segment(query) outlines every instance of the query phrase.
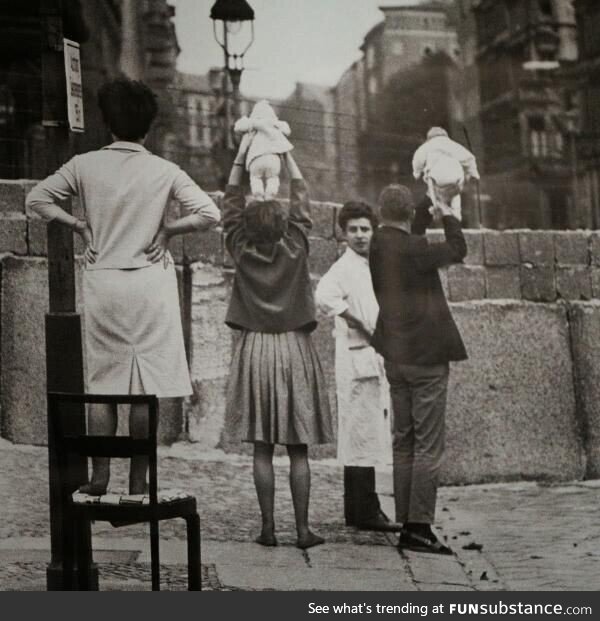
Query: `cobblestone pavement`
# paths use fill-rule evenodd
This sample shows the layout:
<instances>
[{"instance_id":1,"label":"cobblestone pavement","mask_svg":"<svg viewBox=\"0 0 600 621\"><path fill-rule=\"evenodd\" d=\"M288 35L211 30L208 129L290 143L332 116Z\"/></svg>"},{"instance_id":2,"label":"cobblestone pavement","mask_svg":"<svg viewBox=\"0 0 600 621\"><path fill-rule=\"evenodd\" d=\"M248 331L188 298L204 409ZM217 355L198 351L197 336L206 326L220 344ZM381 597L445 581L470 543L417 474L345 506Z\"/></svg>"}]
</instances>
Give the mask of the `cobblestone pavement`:
<instances>
[{"instance_id":1,"label":"cobblestone pavement","mask_svg":"<svg viewBox=\"0 0 600 621\"><path fill-rule=\"evenodd\" d=\"M287 479L287 458L276 458L277 494L276 501L279 548L269 552L251 543L259 525L250 458L217 453L201 456L195 446L182 444L161 451L159 476L162 488L183 488L198 496L202 519L204 588L215 590L320 588L345 589L364 587L397 590L595 590L600 589L600 481L553 486L524 483L442 488L438 506L438 530L457 553L453 558L406 552L396 553L394 536L361 532L343 526L342 469L331 460L312 462L311 520L316 531L326 537L327 545L307 552L296 551L293 512ZM48 543L48 512L47 453L45 448L16 446L0 439L0 589L40 589L44 584ZM98 559L103 589L148 589L150 580L147 558L112 555ZM171 561L165 561L162 573L164 589L186 589L184 554L185 529L181 520L161 523L161 539L171 551ZM99 523L94 528L94 540L109 542L115 550L132 542L138 551L147 546L147 527L138 526L115 529ZM384 507L391 513L391 476L387 472L379 477ZM124 489L127 471L126 464L115 463L112 489ZM31 550L19 550L16 540L32 542ZM46 551L32 551L43 540Z\"/></svg>"},{"instance_id":2,"label":"cobblestone pavement","mask_svg":"<svg viewBox=\"0 0 600 621\"><path fill-rule=\"evenodd\" d=\"M491 579L498 579L501 586L507 590L600 590L600 480L566 485L543 486L530 483L508 484L444 489L441 505L444 509L439 513L440 523L459 559L475 579L480 572L487 571L488 587ZM483 544L483 549L477 555L462 548L471 544Z\"/></svg>"},{"instance_id":3,"label":"cobblestone pavement","mask_svg":"<svg viewBox=\"0 0 600 621\"><path fill-rule=\"evenodd\" d=\"M101 590L111 591L116 590L134 590L138 591L151 590L151 576L149 563L129 563L125 564L105 563L98 563L98 570L101 577ZM2 590L6 590L6 586L10 586L11 590L28 591L45 590L46 570L47 563L40 561L24 562L7 563L0 572ZM161 565L161 590L176 591L187 591L187 570L185 566ZM229 591L234 589L222 585L219 580L215 565L202 565L202 586L205 591Z\"/></svg>"},{"instance_id":4,"label":"cobblestone pavement","mask_svg":"<svg viewBox=\"0 0 600 621\"><path fill-rule=\"evenodd\" d=\"M202 459L193 445L184 445L173 450L164 450L159 457L159 480L161 489L183 488L197 496L201 513L203 538L212 540L245 542L253 539L257 532L259 518L255 493L253 485L251 460L246 457L216 455L217 459ZM48 510L47 451L44 447L17 446L0 439L0 497L2 517L0 521L0 540L20 536L42 537L49 534ZM342 521L343 509L341 489L342 470L330 461L312 463L312 496L311 517L316 529L331 542L388 543L382 535L360 532L345 528ZM293 543L295 539L293 509L289 490L287 458L275 458L277 483L276 502L278 539L283 543ZM110 525L98 524L93 533L119 538L146 537L144 525L113 529ZM125 491L128 465L122 460L115 460L110 488ZM185 539L185 527L183 521L171 520L161 524L161 538Z\"/></svg>"}]
</instances>

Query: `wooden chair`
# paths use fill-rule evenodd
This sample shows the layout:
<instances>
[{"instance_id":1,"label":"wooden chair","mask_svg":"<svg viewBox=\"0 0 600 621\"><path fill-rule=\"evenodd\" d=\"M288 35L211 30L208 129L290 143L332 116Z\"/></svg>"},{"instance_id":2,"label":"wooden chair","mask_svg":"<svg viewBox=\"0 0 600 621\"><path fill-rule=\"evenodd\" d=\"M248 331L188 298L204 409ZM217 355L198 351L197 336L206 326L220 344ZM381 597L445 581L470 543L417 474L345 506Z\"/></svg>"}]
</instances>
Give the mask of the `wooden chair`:
<instances>
[{"instance_id":1,"label":"wooden chair","mask_svg":"<svg viewBox=\"0 0 600 621\"><path fill-rule=\"evenodd\" d=\"M201 590L200 522L195 498L190 496L160 499L157 489L157 443L158 399L153 395L109 395L73 394L48 392L48 406L51 438L56 448L60 481L62 510L63 566L65 590L90 590L88 571L78 571L78 588L74 589L73 572L76 559L78 568L88 568L92 562L91 545L75 545L75 540L82 541L91 521L109 521L115 526L145 522L150 523L150 538L152 590L160 591L159 532L159 522L166 519L183 518L187 525L188 590ZM136 456L147 456L149 460L149 501L143 504L123 503L113 500L103 501L103 497L91 498L92 502L82 502L74 501L72 476L69 472L69 463L78 456L130 458ZM117 409L118 404L142 404L148 406L149 428L147 439L135 439L129 436L104 436L76 435L63 431L70 426L64 424L65 416L79 415L85 417L85 404L100 403L108 404ZM83 484L88 480L77 482Z\"/></svg>"}]
</instances>

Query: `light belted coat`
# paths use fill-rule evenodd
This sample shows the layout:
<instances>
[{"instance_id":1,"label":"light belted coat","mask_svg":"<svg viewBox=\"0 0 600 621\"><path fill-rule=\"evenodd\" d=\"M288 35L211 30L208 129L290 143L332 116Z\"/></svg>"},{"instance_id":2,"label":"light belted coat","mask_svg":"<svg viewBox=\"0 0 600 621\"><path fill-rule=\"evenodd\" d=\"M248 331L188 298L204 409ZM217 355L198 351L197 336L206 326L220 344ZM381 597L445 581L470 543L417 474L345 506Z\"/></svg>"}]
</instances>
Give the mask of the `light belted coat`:
<instances>
[{"instance_id":1,"label":"light belted coat","mask_svg":"<svg viewBox=\"0 0 600 621\"><path fill-rule=\"evenodd\" d=\"M350 327L340 315L347 309L373 331L375 326L379 309L373 290L368 260L349 248L319 281L316 293L317 306L327 315L336 317L334 334L336 342L335 369L338 418L338 460L345 466L373 467L391 463L391 438L389 418L389 390L381 358L369 344L365 336Z\"/></svg>"}]
</instances>

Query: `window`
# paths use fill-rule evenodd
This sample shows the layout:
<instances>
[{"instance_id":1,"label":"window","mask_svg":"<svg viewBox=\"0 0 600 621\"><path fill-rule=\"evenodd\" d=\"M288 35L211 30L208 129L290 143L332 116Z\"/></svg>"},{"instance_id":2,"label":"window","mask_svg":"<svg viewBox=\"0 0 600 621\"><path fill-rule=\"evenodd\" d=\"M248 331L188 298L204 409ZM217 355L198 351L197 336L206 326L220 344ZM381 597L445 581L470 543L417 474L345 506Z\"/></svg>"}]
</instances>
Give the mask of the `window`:
<instances>
[{"instance_id":1,"label":"window","mask_svg":"<svg viewBox=\"0 0 600 621\"><path fill-rule=\"evenodd\" d=\"M528 121L530 141L530 152L533 157L546 157L548 154L548 139L546 129L545 119L542 117L530 117Z\"/></svg>"},{"instance_id":2,"label":"window","mask_svg":"<svg viewBox=\"0 0 600 621\"><path fill-rule=\"evenodd\" d=\"M187 99L187 106L188 114L191 116L195 116L196 111L197 109L196 100L194 96L189 96Z\"/></svg>"},{"instance_id":3,"label":"window","mask_svg":"<svg viewBox=\"0 0 600 621\"><path fill-rule=\"evenodd\" d=\"M584 57L589 57L599 53L600 51L600 38L598 34L600 26L600 11L598 8L594 8L594 10L585 16L585 21L582 25L582 48L581 52Z\"/></svg>"},{"instance_id":4,"label":"window","mask_svg":"<svg viewBox=\"0 0 600 621\"><path fill-rule=\"evenodd\" d=\"M373 46L369 46L367 49L367 56L366 54L367 66L368 68L372 68L375 62L375 50Z\"/></svg>"},{"instance_id":5,"label":"window","mask_svg":"<svg viewBox=\"0 0 600 621\"><path fill-rule=\"evenodd\" d=\"M538 5L540 13L545 17L552 17L553 15L552 3L551 0L539 0Z\"/></svg>"},{"instance_id":6,"label":"window","mask_svg":"<svg viewBox=\"0 0 600 621\"><path fill-rule=\"evenodd\" d=\"M515 32L525 28L529 20L527 4L522 2L521 0L513 0L507 4L510 27Z\"/></svg>"},{"instance_id":7,"label":"window","mask_svg":"<svg viewBox=\"0 0 600 621\"><path fill-rule=\"evenodd\" d=\"M189 142L191 146L196 146L198 143L198 128L197 124L193 123L192 122L189 126Z\"/></svg>"},{"instance_id":8,"label":"window","mask_svg":"<svg viewBox=\"0 0 600 621\"><path fill-rule=\"evenodd\" d=\"M371 76L369 79L369 93L375 95L373 94L377 94L378 88L377 80L376 76Z\"/></svg>"},{"instance_id":9,"label":"window","mask_svg":"<svg viewBox=\"0 0 600 621\"><path fill-rule=\"evenodd\" d=\"M211 111L210 100L207 98L203 98L201 101L202 115L202 141L208 148L211 144Z\"/></svg>"},{"instance_id":10,"label":"window","mask_svg":"<svg viewBox=\"0 0 600 621\"><path fill-rule=\"evenodd\" d=\"M564 152L564 139L563 135L559 132L555 132L554 139L555 137L555 148L557 157L562 156Z\"/></svg>"},{"instance_id":11,"label":"window","mask_svg":"<svg viewBox=\"0 0 600 621\"><path fill-rule=\"evenodd\" d=\"M578 110L579 106L578 101L578 96L579 96L577 91L566 91L564 94L564 110L569 111Z\"/></svg>"},{"instance_id":12,"label":"window","mask_svg":"<svg viewBox=\"0 0 600 621\"><path fill-rule=\"evenodd\" d=\"M393 41L392 46L392 54L398 56L403 55L405 50L404 42L401 40L397 39Z\"/></svg>"},{"instance_id":13,"label":"window","mask_svg":"<svg viewBox=\"0 0 600 621\"><path fill-rule=\"evenodd\" d=\"M586 91L584 103L585 121L586 129L591 133L600 133L600 88L597 83L591 82Z\"/></svg>"}]
</instances>

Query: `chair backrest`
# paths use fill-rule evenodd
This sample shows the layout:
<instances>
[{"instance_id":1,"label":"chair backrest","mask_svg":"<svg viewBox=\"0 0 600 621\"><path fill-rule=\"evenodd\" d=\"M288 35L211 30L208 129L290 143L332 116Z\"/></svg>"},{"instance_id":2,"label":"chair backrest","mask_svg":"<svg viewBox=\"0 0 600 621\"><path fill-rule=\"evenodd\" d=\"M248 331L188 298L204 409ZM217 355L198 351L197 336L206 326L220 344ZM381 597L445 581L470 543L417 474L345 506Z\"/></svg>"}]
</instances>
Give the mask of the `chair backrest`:
<instances>
[{"instance_id":1,"label":"chair backrest","mask_svg":"<svg viewBox=\"0 0 600 621\"><path fill-rule=\"evenodd\" d=\"M149 491L150 505L157 505L157 448L158 398L153 395L107 395L48 392L49 440L55 448L61 475L61 487L66 495L73 490L67 489L69 463L72 458L105 457L114 457L129 458L137 456L147 456L149 460ZM86 433L87 427L85 423L85 408L86 404L107 404L112 406L118 411L118 405L137 404L146 405L148 409L148 435L143 440L129 436L92 436ZM83 417L82 425L74 427L85 432L72 432L74 426L69 424L67 417Z\"/></svg>"}]
</instances>

